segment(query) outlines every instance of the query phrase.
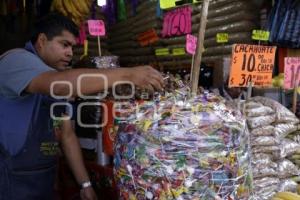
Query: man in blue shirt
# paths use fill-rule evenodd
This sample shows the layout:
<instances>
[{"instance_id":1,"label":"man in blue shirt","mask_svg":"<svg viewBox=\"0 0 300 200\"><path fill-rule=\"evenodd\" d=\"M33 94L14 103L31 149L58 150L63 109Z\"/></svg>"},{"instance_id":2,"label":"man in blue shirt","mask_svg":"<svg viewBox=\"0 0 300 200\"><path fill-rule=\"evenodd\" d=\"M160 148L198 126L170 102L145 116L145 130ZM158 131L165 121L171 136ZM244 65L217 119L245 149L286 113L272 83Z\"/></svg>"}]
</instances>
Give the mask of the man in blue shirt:
<instances>
[{"instance_id":1,"label":"man in blue shirt","mask_svg":"<svg viewBox=\"0 0 300 200\"><path fill-rule=\"evenodd\" d=\"M50 112L51 105L58 100L53 96L66 96L71 93L73 97L98 93L112 86L117 81L129 81L141 88L152 90L156 89L161 90L163 85L163 80L159 72L148 66L142 66L131 68L109 69L74 69L66 70L73 56L72 47L76 44L77 28L73 22L61 15L52 13L39 21L36 25L31 41L27 43L24 49L15 49L5 53L0 58L0 200L6 200L53 199L53 190L56 161L55 151L57 144L53 130L53 123ZM79 144L69 120L64 120L61 129L60 141L62 148L77 181L81 186L81 198L89 200L97 199L91 186L87 172L84 166ZM89 78L83 78L78 82L82 74L89 74ZM105 77L107 81L98 77L100 75ZM64 82L69 84L53 84Z\"/></svg>"}]
</instances>

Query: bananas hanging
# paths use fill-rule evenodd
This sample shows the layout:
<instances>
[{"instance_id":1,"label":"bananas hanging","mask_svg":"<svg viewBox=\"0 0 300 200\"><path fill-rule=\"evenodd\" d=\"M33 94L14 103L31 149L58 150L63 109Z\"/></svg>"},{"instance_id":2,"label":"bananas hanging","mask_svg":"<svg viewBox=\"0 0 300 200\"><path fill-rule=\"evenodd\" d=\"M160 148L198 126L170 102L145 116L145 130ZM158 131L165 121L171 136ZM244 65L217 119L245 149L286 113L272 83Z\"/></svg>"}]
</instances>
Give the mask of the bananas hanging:
<instances>
[{"instance_id":1,"label":"bananas hanging","mask_svg":"<svg viewBox=\"0 0 300 200\"><path fill-rule=\"evenodd\" d=\"M52 3L51 7L51 11L57 11L70 18L76 23L76 25L80 26L81 23L87 18L90 13L90 9L92 4L92 0L53 0Z\"/></svg>"},{"instance_id":2,"label":"bananas hanging","mask_svg":"<svg viewBox=\"0 0 300 200\"><path fill-rule=\"evenodd\" d=\"M290 192L280 192L276 194L272 199L273 200L300 200L300 196L294 193Z\"/></svg>"}]
</instances>

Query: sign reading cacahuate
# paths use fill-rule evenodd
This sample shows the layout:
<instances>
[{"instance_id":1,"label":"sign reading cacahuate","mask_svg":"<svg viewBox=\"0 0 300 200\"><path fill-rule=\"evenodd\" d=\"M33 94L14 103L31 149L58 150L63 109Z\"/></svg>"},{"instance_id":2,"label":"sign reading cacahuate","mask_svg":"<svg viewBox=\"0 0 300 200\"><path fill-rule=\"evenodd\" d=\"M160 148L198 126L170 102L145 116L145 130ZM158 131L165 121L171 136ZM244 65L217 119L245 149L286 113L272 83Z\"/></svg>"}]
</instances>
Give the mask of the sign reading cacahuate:
<instances>
[{"instance_id":1,"label":"sign reading cacahuate","mask_svg":"<svg viewBox=\"0 0 300 200\"><path fill-rule=\"evenodd\" d=\"M233 44L231 66L229 83L229 87L247 87L250 82L252 82L254 87L267 87L272 85L272 74L274 66L274 63L276 48L275 46L247 45L249 44Z\"/></svg>"}]
</instances>

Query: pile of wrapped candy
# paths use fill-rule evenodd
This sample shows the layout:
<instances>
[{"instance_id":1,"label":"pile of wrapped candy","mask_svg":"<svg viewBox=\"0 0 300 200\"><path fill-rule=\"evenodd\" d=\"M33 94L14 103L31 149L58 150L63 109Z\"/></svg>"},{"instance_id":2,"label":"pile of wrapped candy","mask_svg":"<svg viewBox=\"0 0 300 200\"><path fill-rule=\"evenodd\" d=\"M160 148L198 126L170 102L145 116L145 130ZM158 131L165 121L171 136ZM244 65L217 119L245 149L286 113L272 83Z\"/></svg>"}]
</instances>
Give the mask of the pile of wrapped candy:
<instances>
[{"instance_id":1,"label":"pile of wrapped candy","mask_svg":"<svg viewBox=\"0 0 300 200\"><path fill-rule=\"evenodd\" d=\"M154 96L154 101L134 102L124 102L118 107L119 119L119 128L115 146L114 173L120 193L120 200L137 200L152 199L167 200L171 199L182 200L243 200L250 199L252 191L252 177L250 168L249 147L249 135L245 120L239 111L225 104L223 98L207 92L189 99L189 90L185 86L172 93L167 93L162 96L158 94Z\"/></svg>"},{"instance_id":2,"label":"pile of wrapped candy","mask_svg":"<svg viewBox=\"0 0 300 200\"><path fill-rule=\"evenodd\" d=\"M300 171L296 161L300 152L300 143L297 142L299 126L298 128L299 121L295 115L286 108L274 100L262 97L254 97L245 104L245 113L247 117L247 122L250 129L250 138L252 154L252 163L254 181L253 184L255 193L254 198L258 200L270 200L278 192L286 191L295 192L297 191L297 179L299 179Z\"/></svg>"}]
</instances>

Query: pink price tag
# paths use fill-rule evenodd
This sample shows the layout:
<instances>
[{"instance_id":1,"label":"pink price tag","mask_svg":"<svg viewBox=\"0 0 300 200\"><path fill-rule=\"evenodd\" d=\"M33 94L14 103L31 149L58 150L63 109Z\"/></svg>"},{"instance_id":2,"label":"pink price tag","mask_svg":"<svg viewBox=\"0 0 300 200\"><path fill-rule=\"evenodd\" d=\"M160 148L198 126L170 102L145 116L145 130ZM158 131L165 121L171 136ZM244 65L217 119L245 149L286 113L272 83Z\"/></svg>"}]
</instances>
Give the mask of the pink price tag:
<instances>
[{"instance_id":1,"label":"pink price tag","mask_svg":"<svg viewBox=\"0 0 300 200\"><path fill-rule=\"evenodd\" d=\"M287 89L292 89L299 86L300 76L300 57L287 57L285 58L284 81L284 88Z\"/></svg>"},{"instance_id":2,"label":"pink price tag","mask_svg":"<svg viewBox=\"0 0 300 200\"><path fill-rule=\"evenodd\" d=\"M193 36L194 35L187 34L186 37L186 51L191 54L194 55L196 51L197 43L197 37Z\"/></svg>"},{"instance_id":3,"label":"pink price tag","mask_svg":"<svg viewBox=\"0 0 300 200\"><path fill-rule=\"evenodd\" d=\"M95 36L104 36L105 34L105 25L103 21L101 20L88 20L88 27L90 35Z\"/></svg>"},{"instance_id":4,"label":"pink price tag","mask_svg":"<svg viewBox=\"0 0 300 200\"><path fill-rule=\"evenodd\" d=\"M167 12L164 16L163 26L162 33L162 37L167 37L178 36L188 34L190 34L192 30L192 8L188 6L183 6L185 7L178 8Z\"/></svg>"}]
</instances>

